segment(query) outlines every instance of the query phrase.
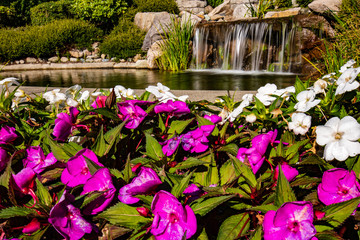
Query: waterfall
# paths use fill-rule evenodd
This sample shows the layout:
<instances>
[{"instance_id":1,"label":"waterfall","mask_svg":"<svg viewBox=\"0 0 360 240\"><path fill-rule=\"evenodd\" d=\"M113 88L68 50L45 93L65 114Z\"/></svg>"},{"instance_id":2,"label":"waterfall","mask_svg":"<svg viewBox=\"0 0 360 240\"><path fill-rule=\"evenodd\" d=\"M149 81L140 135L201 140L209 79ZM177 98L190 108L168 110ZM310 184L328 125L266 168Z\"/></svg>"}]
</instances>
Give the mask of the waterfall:
<instances>
[{"instance_id":1,"label":"waterfall","mask_svg":"<svg viewBox=\"0 0 360 240\"><path fill-rule=\"evenodd\" d=\"M296 26L291 22L280 22L276 23L264 22L242 22L238 23L227 23L207 24L201 25L196 28L193 42L193 56L191 68L196 69L214 69L252 71L293 72L293 66L301 64L301 55L299 49L299 34L296 34Z\"/></svg>"}]
</instances>

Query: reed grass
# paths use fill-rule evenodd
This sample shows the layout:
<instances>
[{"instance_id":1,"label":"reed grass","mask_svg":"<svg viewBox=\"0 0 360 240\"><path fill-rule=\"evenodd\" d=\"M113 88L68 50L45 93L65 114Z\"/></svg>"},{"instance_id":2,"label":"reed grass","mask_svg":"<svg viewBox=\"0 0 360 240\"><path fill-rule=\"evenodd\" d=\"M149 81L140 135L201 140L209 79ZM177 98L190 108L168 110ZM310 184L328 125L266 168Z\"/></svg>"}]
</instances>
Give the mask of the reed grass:
<instances>
[{"instance_id":1,"label":"reed grass","mask_svg":"<svg viewBox=\"0 0 360 240\"><path fill-rule=\"evenodd\" d=\"M191 22L190 18L185 21L181 21L175 18L172 18L172 23L168 26L162 27L165 33L163 39L164 41L159 45L163 53L157 60L157 64L161 70L170 71L179 71L187 69L190 61L191 55L190 41L193 35L194 26Z\"/></svg>"}]
</instances>

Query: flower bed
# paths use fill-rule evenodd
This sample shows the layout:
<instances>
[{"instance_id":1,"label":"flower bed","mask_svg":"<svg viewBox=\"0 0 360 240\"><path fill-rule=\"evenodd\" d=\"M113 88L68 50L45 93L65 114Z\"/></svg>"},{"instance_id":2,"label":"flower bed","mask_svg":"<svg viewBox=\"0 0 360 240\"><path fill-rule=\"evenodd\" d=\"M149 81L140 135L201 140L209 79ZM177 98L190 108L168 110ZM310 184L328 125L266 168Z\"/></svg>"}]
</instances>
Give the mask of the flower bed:
<instances>
[{"instance_id":1,"label":"flower bed","mask_svg":"<svg viewBox=\"0 0 360 240\"><path fill-rule=\"evenodd\" d=\"M149 86L143 96L135 96L132 90L117 85L113 89L90 93L74 85L64 93L54 90L32 97L21 91L21 85L9 93L8 88L17 82L13 77L1 80L0 121L0 175L2 238L97 239L145 239L153 237L157 239L352 239L358 239L360 188L358 181L360 170L360 100L359 83L356 79L360 69L354 67L355 61L350 61L337 72L329 74L313 83L297 80L294 86L280 90L272 83L259 88L255 95L246 94L241 102L234 102L231 96L221 96L214 104L205 100L194 102L186 100L187 96L177 97L164 85Z\"/></svg>"}]
</instances>

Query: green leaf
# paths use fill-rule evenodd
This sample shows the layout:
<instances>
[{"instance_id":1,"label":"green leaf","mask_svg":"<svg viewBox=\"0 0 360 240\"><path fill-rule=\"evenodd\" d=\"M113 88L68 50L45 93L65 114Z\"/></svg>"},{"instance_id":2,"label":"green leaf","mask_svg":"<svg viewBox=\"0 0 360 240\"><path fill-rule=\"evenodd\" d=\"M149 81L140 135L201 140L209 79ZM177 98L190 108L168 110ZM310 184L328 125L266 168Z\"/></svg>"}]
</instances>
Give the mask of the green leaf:
<instances>
[{"instance_id":1,"label":"green leaf","mask_svg":"<svg viewBox=\"0 0 360 240\"><path fill-rule=\"evenodd\" d=\"M203 228L200 234L197 238L197 240L208 240L208 236L207 235L206 230L207 229Z\"/></svg>"},{"instance_id":2,"label":"green leaf","mask_svg":"<svg viewBox=\"0 0 360 240\"><path fill-rule=\"evenodd\" d=\"M272 204L265 204L267 205L262 205L249 208L249 210L254 211L259 211L263 213L265 213L271 210L276 210L274 211L278 210L278 207Z\"/></svg>"},{"instance_id":3,"label":"green leaf","mask_svg":"<svg viewBox=\"0 0 360 240\"><path fill-rule=\"evenodd\" d=\"M329 169L336 168L330 164L323 159L318 156L319 155L313 154L308 157L304 159L300 162L299 161L299 165L319 165L324 167L328 170Z\"/></svg>"},{"instance_id":4,"label":"green leaf","mask_svg":"<svg viewBox=\"0 0 360 240\"><path fill-rule=\"evenodd\" d=\"M255 188L257 184L256 178L251 168L241 161L235 157L231 155L229 155L232 162L234 166L237 176L242 176L244 177L246 182L252 187Z\"/></svg>"},{"instance_id":5,"label":"green leaf","mask_svg":"<svg viewBox=\"0 0 360 240\"><path fill-rule=\"evenodd\" d=\"M221 184L222 186L226 184L228 184L235 180L237 177L234 167L231 161L232 160L228 160L221 166L220 171L220 178Z\"/></svg>"},{"instance_id":6,"label":"green leaf","mask_svg":"<svg viewBox=\"0 0 360 240\"><path fill-rule=\"evenodd\" d=\"M289 202L296 201L296 197L290 186L290 185L284 174L280 165L279 166L279 174L276 187L275 194L275 199L274 204L279 207L286 202Z\"/></svg>"},{"instance_id":7,"label":"green leaf","mask_svg":"<svg viewBox=\"0 0 360 240\"><path fill-rule=\"evenodd\" d=\"M114 128L105 133L104 137L106 144L106 146L104 154L108 154L111 149L115 143L117 143L121 138L122 137L121 132L122 129L126 123L126 121L123 122ZM104 155L100 155L98 156L102 156Z\"/></svg>"},{"instance_id":8,"label":"green leaf","mask_svg":"<svg viewBox=\"0 0 360 240\"><path fill-rule=\"evenodd\" d=\"M360 203L360 197L358 197L347 201L339 203L329 205L322 209L323 212L325 212L325 217L320 220L322 220L326 221L334 227L337 227L341 225L357 208Z\"/></svg>"},{"instance_id":9,"label":"green leaf","mask_svg":"<svg viewBox=\"0 0 360 240\"><path fill-rule=\"evenodd\" d=\"M122 173L117 169L109 169L110 173L116 177L117 179L122 178L124 177Z\"/></svg>"},{"instance_id":10,"label":"green leaf","mask_svg":"<svg viewBox=\"0 0 360 240\"><path fill-rule=\"evenodd\" d=\"M12 163L11 158L10 160L7 164L6 168L2 175L0 177L0 185L6 187L4 188L9 189L9 185L11 176L12 169L11 168Z\"/></svg>"},{"instance_id":11,"label":"green leaf","mask_svg":"<svg viewBox=\"0 0 360 240\"><path fill-rule=\"evenodd\" d=\"M47 143L50 147L52 152L57 160L67 160L71 157L75 155L76 153L73 155L65 152L64 148L57 143L52 140L48 134L47 138Z\"/></svg>"},{"instance_id":12,"label":"green leaf","mask_svg":"<svg viewBox=\"0 0 360 240\"><path fill-rule=\"evenodd\" d=\"M292 159L295 155L299 153L299 149L305 145L309 142L309 139L307 139L297 142L289 147L286 151L285 155L288 160Z\"/></svg>"},{"instance_id":13,"label":"green leaf","mask_svg":"<svg viewBox=\"0 0 360 240\"><path fill-rule=\"evenodd\" d=\"M0 210L0 219L6 219L14 217L24 217L37 216L36 210L24 207L19 207L13 206L15 207L10 207Z\"/></svg>"},{"instance_id":14,"label":"green leaf","mask_svg":"<svg viewBox=\"0 0 360 240\"><path fill-rule=\"evenodd\" d=\"M123 173L124 178L123 178L126 183L129 183L130 179L132 175L132 172L130 162L130 154L129 154L126 162L124 170L124 175Z\"/></svg>"},{"instance_id":15,"label":"green leaf","mask_svg":"<svg viewBox=\"0 0 360 240\"><path fill-rule=\"evenodd\" d=\"M227 145L226 145L218 149L218 151L228 152L229 153L233 155L237 155L239 148L237 145L238 144L232 143Z\"/></svg>"},{"instance_id":16,"label":"green leaf","mask_svg":"<svg viewBox=\"0 0 360 240\"><path fill-rule=\"evenodd\" d=\"M174 186L171 191L171 192L176 198L180 197L183 192L189 184L191 178L193 174L193 172L189 174L180 181L180 183L174 185Z\"/></svg>"},{"instance_id":17,"label":"green leaf","mask_svg":"<svg viewBox=\"0 0 360 240\"><path fill-rule=\"evenodd\" d=\"M102 167L98 165L90 159L85 156L83 156L87 164L89 170L92 176L93 174L94 176L94 173L98 170L102 168Z\"/></svg>"},{"instance_id":18,"label":"green leaf","mask_svg":"<svg viewBox=\"0 0 360 240\"><path fill-rule=\"evenodd\" d=\"M296 95L301 92L305 90L306 90L306 88L302 80L300 80L297 76L296 79L294 86L295 88L295 95Z\"/></svg>"},{"instance_id":19,"label":"green leaf","mask_svg":"<svg viewBox=\"0 0 360 240\"><path fill-rule=\"evenodd\" d=\"M211 161L210 159L210 163L207 174L206 173L205 179L207 184L204 186L208 186L216 184L216 186L219 182L219 175L218 168L217 168L213 153L211 153L210 155Z\"/></svg>"},{"instance_id":20,"label":"green leaf","mask_svg":"<svg viewBox=\"0 0 360 240\"><path fill-rule=\"evenodd\" d=\"M150 223L151 221L150 219L143 217L137 212L136 207L132 207L120 202L118 203L112 207L104 211L94 218L98 219L101 218L101 219L105 219L111 223L112 224L130 228L133 229L137 229L142 227L145 225Z\"/></svg>"},{"instance_id":21,"label":"green leaf","mask_svg":"<svg viewBox=\"0 0 360 240\"><path fill-rule=\"evenodd\" d=\"M37 189L36 191L36 195L41 203L49 207L51 207L52 203L52 198L47 188L43 186L43 185L36 177L36 185Z\"/></svg>"},{"instance_id":22,"label":"green leaf","mask_svg":"<svg viewBox=\"0 0 360 240\"><path fill-rule=\"evenodd\" d=\"M238 239L245 234L249 230L250 226L250 221L249 214L247 213L244 213L240 214L231 216L224 221L220 227L219 232L217 239L219 240L223 240L228 239L228 240L233 239Z\"/></svg>"},{"instance_id":23,"label":"green leaf","mask_svg":"<svg viewBox=\"0 0 360 240\"><path fill-rule=\"evenodd\" d=\"M317 229L318 233L316 235L317 239L320 240L342 240L343 238L339 236L336 232L332 231L325 231L319 232Z\"/></svg>"},{"instance_id":24,"label":"green leaf","mask_svg":"<svg viewBox=\"0 0 360 240\"><path fill-rule=\"evenodd\" d=\"M146 155L153 159L158 161L163 159L164 157L164 156L161 145L159 143L155 138L148 134L146 134Z\"/></svg>"},{"instance_id":25,"label":"green leaf","mask_svg":"<svg viewBox=\"0 0 360 240\"><path fill-rule=\"evenodd\" d=\"M104 192L95 191L87 194L78 196L75 203L73 203L74 206L78 206L81 209L88 205L90 203L98 198L104 194Z\"/></svg>"},{"instance_id":26,"label":"green leaf","mask_svg":"<svg viewBox=\"0 0 360 240\"><path fill-rule=\"evenodd\" d=\"M25 240L40 240L49 227L51 225L46 226L44 229L43 229L39 231L38 231L33 234L29 236L25 235L24 236L22 239Z\"/></svg>"},{"instance_id":27,"label":"green leaf","mask_svg":"<svg viewBox=\"0 0 360 240\"><path fill-rule=\"evenodd\" d=\"M119 118L115 113L110 110L106 108L98 108L94 109L91 109L91 112L94 112L99 114L105 117L115 120L119 120Z\"/></svg>"},{"instance_id":28,"label":"green leaf","mask_svg":"<svg viewBox=\"0 0 360 240\"><path fill-rule=\"evenodd\" d=\"M250 137L244 136L247 134L243 133L239 133L239 134L232 135L230 136L226 139L226 143L230 143L235 140L239 138L241 138L241 140L246 141L246 140L250 140Z\"/></svg>"},{"instance_id":29,"label":"green leaf","mask_svg":"<svg viewBox=\"0 0 360 240\"><path fill-rule=\"evenodd\" d=\"M180 162L180 163L176 165L176 167L170 169L170 172L172 172L176 170L177 169L187 169L198 166L208 164L210 163L206 162L205 162L193 157L191 157L185 160L186 161Z\"/></svg>"},{"instance_id":30,"label":"green leaf","mask_svg":"<svg viewBox=\"0 0 360 240\"><path fill-rule=\"evenodd\" d=\"M211 125L215 125L209 120L204 118L199 116L200 115L196 115L196 119L198 123L199 128L201 126Z\"/></svg>"},{"instance_id":31,"label":"green leaf","mask_svg":"<svg viewBox=\"0 0 360 240\"><path fill-rule=\"evenodd\" d=\"M92 147L92 151L98 156L103 156L105 152L105 149L106 145L103 133L103 125L101 125L101 128L99 133Z\"/></svg>"},{"instance_id":32,"label":"green leaf","mask_svg":"<svg viewBox=\"0 0 360 240\"><path fill-rule=\"evenodd\" d=\"M250 239L251 240L262 240L262 231L263 233L262 228L262 226L261 226L257 227L257 228L255 232Z\"/></svg>"},{"instance_id":33,"label":"green leaf","mask_svg":"<svg viewBox=\"0 0 360 240\"><path fill-rule=\"evenodd\" d=\"M224 195L226 196L212 197L202 201L202 199L199 199L199 201L194 201L191 205L191 207L195 214L199 214L200 216L204 216L209 212L221 204L227 201L236 195Z\"/></svg>"},{"instance_id":34,"label":"green leaf","mask_svg":"<svg viewBox=\"0 0 360 240\"><path fill-rule=\"evenodd\" d=\"M169 136L170 134L169 138L173 137L175 133L177 134L181 134L185 129L193 120L195 118L192 118L187 120L181 121L174 121L172 122L168 131Z\"/></svg>"},{"instance_id":35,"label":"green leaf","mask_svg":"<svg viewBox=\"0 0 360 240\"><path fill-rule=\"evenodd\" d=\"M161 116L160 114L159 117L159 126L158 126L160 129L162 133L166 130L166 128Z\"/></svg>"}]
</instances>

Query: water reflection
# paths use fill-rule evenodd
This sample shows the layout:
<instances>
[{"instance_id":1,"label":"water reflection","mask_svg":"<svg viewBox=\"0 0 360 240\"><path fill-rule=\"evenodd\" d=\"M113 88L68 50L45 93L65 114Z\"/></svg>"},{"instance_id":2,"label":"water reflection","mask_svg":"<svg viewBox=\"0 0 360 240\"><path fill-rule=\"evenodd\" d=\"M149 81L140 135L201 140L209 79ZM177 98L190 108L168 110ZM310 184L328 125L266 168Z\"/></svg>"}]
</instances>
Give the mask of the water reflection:
<instances>
[{"instance_id":1,"label":"water reflection","mask_svg":"<svg viewBox=\"0 0 360 240\"><path fill-rule=\"evenodd\" d=\"M80 70L52 70L22 71L0 72L0 78L11 77L17 77L28 86L40 86L63 87L67 87L78 84L84 87L95 88L110 88L116 85L121 85L135 89L143 89L150 85L155 85L158 81L174 90L256 90L267 83L275 83L280 89L292 85L295 81L295 75L287 74L274 74L254 72L211 70L213 71L188 71L180 73L174 73L134 69L82 69Z\"/></svg>"}]
</instances>

